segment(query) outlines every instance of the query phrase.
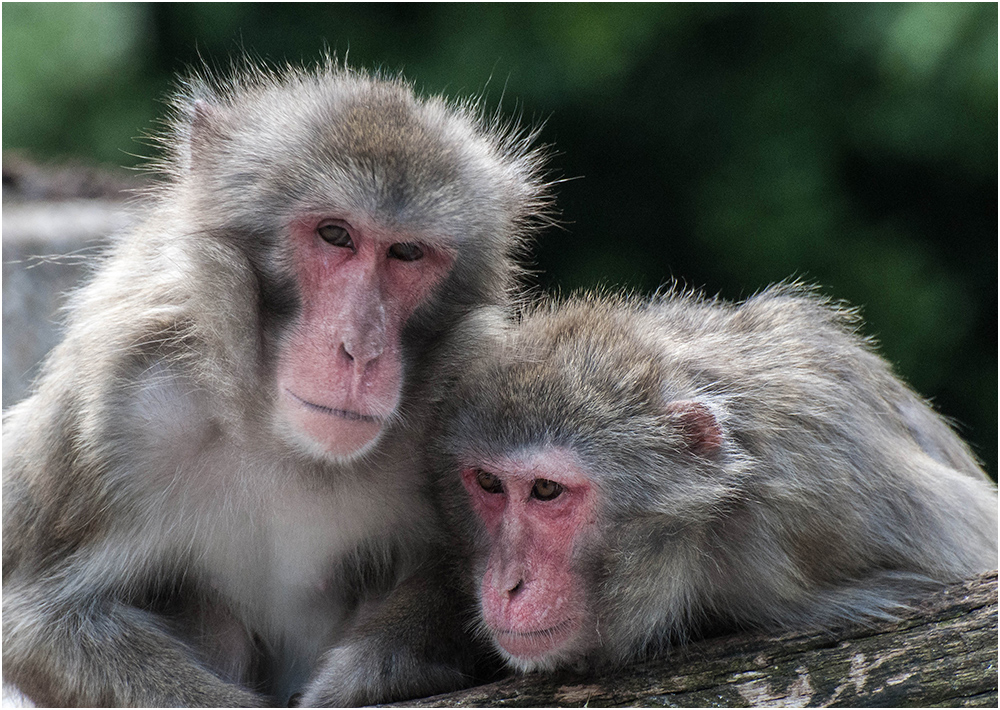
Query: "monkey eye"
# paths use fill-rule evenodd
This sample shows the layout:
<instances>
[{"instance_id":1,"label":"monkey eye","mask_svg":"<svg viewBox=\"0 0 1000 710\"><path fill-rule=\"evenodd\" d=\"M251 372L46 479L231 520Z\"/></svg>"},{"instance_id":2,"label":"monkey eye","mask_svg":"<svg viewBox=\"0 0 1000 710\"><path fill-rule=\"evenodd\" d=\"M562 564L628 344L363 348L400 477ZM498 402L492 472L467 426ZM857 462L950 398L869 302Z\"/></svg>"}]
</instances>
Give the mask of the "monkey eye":
<instances>
[{"instance_id":1,"label":"monkey eye","mask_svg":"<svg viewBox=\"0 0 1000 710\"><path fill-rule=\"evenodd\" d=\"M496 476L485 471L479 470L476 475L476 479L481 488L492 494L498 494L503 492L503 485L501 480Z\"/></svg>"},{"instance_id":2,"label":"monkey eye","mask_svg":"<svg viewBox=\"0 0 1000 710\"><path fill-rule=\"evenodd\" d=\"M342 226L335 224L328 224L318 227L317 232L322 239L328 243L334 246L354 249L354 243L347 229Z\"/></svg>"},{"instance_id":3,"label":"monkey eye","mask_svg":"<svg viewBox=\"0 0 1000 710\"><path fill-rule=\"evenodd\" d=\"M533 486L531 496L539 500L544 501L551 500L558 497L564 490L562 485L553 481L545 479L536 479Z\"/></svg>"},{"instance_id":4,"label":"monkey eye","mask_svg":"<svg viewBox=\"0 0 1000 710\"><path fill-rule=\"evenodd\" d=\"M424 253L421 247L415 243L393 243L388 250L388 255L392 258L407 262L418 260L423 257Z\"/></svg>"}]
</instances>

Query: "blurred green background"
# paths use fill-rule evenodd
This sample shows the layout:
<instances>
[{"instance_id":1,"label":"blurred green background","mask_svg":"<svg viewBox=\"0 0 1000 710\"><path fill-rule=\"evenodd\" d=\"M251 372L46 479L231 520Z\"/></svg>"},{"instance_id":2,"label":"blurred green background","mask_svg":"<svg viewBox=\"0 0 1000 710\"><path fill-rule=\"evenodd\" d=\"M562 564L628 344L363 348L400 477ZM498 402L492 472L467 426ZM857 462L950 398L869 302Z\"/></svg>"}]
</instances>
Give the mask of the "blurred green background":
<instances>
[{"instance_id":1,"label":"blurred green background","mask_svg":"<svg viewBox=\"0 0 1000 710\"><path fill-rule=\"evenodd\" d=\"M557 149L552 165L565 229L548 230L535 253L540 285L564 290L601 284L650 292L673 277L729 298L744 297L773 281L794 275L823 285L825 292L863 307L868 329L904 377L958 423L995 478L997 469L997 85L997 4L670 5L224 4L3 4L3 145L44 159L77 158L130 166L152 150L133 138L152 129L174 74L201 59L220 66L242 49L272 61L314 62L325 46L360 66L401 70L424 91L485 96L488 104L529 123L545 122L542 139Z\"/></svg>"}]
</instances>

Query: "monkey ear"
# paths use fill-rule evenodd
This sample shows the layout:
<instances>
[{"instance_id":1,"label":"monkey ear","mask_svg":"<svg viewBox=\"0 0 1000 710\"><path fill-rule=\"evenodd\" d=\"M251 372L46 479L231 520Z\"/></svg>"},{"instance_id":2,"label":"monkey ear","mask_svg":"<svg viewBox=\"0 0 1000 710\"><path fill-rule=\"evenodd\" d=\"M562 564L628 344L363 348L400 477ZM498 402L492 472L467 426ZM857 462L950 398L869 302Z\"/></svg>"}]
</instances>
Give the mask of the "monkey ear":
<instances>
[{"instance_id":1,"label":"monkey ear","mask_svg":"<svg viewBox=\"0 0 1000 710\"><path fill-rule=\"evenodd\" d=\"M193 148L202 149L218 138L220 134L219 125L223 117L220 107L211 104L203 99L196 99L189 105L190 139Z\"/></svg>"},{"instance_id":2,"label":"monkey ear","mask_svg":"<svg viewBox=\"0 0 1000 710\"><path fill-rule=\"evenodd\" d=\"M671 402L666 405L667 412L690 452L698 456L713 457L721 448L724 441L724 433L717 419L708 406L695 400L681 400Z\"/></svg>"},{"instance_id":3,"label":"monkey ear","mask_svg":"<svg viewBox=\"0 0 1000 710\"><path fill-rule=\"evenodd\" d=\"M224 141L227 118L226 112L224 108L203 98L194 98L185 107L187 127L184 149L184 164L188 170L197 172L203 165L211 162L208 156L215 155L214 147Z\"/></svg>"},{"instance_id":4,"label":"monkey ear","mask_svg":"<svg viewBox=\"0 0 1000 710\"><path fill-rule=\"evenodd\" d=\"M212 124L212 118L216 110L204 99L195 99L190 106L190 120L193 129L193 133L198 133L203 131Z\"/></svg>"}]
</instances>

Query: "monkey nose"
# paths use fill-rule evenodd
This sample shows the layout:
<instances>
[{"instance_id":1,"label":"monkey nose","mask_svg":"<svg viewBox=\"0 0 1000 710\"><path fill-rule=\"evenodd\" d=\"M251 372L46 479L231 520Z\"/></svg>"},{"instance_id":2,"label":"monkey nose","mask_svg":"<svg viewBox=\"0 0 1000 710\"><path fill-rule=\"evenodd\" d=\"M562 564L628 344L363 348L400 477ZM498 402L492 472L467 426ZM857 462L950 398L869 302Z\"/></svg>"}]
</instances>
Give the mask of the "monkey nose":
<instances>
[{"instance_id":1,"label":"monkey nose","mask_svg":"<svg viewBox=\"0 0 1000 710\"><path fill-rule=\"evenodd\" d=\"M341 342L340 349L342 357L348 362L362 370L371 362L375 361L382 353L383 349L378 343L364 343L363 341L356 343L346 342Z\"/></svg>"}]
</instances>

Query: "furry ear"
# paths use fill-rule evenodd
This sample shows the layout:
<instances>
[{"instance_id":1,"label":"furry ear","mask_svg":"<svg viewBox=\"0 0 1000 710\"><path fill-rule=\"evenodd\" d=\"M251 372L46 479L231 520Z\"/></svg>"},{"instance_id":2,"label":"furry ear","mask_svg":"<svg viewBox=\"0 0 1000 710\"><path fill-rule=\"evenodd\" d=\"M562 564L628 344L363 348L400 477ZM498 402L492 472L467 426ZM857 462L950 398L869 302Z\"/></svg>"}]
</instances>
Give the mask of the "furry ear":
<instances>
[{"instance_id":1,"label":"furry ear","mask_svg":"<svg viewBox=\"0 0 1000 710\"><path fill-rule=\"evenodd\" d=\"M196 99L189 105L190 121L192 128L192 134L196 136L203 134L213 126L217 110L204 99Z\"/></svg>"},{"instance_id":2,"label":"furry ear","mask_svg":"<svg viewBox=\"0 0 1000 710\"><path fill-rule=\"evenodd\" d=\"M718 453L724 442L724 434L714 414L705 404L694 400L681 400L671 402L666 405L666 410L682 439L686 444L691 453L698 456L711 457Z\"/></svg>"},{"instance_id":3,"label":"furry ear","mask_svg":"<svg viewBox=\"0 0 1000 710\"><path fill-rule=\"evenodd\" d=\"M222 107L211 104L207 101L199 98L191 102L187 108L189 125L188 132L188 149L190 153L188 163L192 169L197 170L205 155L213 155L213 149L222 141L224 125L226 116Z\"/></svg>"},{"instance_id":4,"label":"furry ear","mask_svg":"<svg viewBox=\"0 0 1000 710\"><path fill-rule=\"evenodd\" d=\"M205 161L205 155L210 154L211 146L217 141L218 133L219 109L204 99L186 95L182 95L175 98L172 134L169 141L165 139L161 140L173 154L174 160L170 170L181 177L196 171Z\"/></svg>"}]
</instances>

